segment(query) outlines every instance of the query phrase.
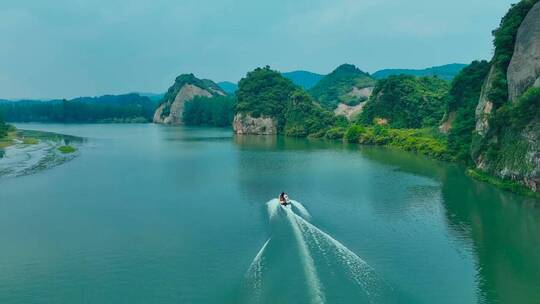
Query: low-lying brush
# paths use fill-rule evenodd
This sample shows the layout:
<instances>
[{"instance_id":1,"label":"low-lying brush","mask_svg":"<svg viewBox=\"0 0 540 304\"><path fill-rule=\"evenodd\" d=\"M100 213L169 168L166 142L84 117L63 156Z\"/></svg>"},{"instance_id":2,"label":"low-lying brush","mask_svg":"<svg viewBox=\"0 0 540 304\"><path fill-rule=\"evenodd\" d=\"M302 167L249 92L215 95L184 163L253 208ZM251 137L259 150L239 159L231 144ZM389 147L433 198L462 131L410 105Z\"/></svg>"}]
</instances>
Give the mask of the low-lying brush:
<instances>
[{"instance_id":1,"label":"low-lying brush","mask_svg":"<svg viewBox=\"0 0 540 304\"><path fill-rule=\"evenodd\" d=\"M442 160L451 160L452 158L448 151L445 137L439 135L431 129L393 129L383 126L373 126L351 125L348 129L340 128L334 128L329 130L326 134L326 138L331 139L342 139L347 142L368 145L384 145L398 148L402 150L414 152Z\"/></svg>"},{"instance_id":2,"label":"low-lying brush","mask_svg":"<svg viewBox=\"0 0 540 304\"><path fill-rule=\"evenodd\" d=\"M69 145L66 145L58 147L58 149L61 153L66 154L73 153L77 151L77 149Z\"/></svg>"}]
</instances>

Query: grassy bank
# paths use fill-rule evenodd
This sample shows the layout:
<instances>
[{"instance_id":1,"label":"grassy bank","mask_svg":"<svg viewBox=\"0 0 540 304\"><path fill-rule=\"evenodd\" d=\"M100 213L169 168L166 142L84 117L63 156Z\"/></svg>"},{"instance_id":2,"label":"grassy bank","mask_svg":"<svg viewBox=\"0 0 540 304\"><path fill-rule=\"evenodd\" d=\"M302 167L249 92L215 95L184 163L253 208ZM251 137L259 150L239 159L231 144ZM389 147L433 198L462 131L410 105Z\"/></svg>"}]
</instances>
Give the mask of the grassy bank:
<instances>
[{"instance_id":1,"label":"grassy bank","mask_svg":"<svg viewBox=\"0 0 540 304\"><path fill-rule=\"evenodd\" d=\"M412 129L394 129L383 126L364 126L355 124L345 128L342 127L329 129L325 134L325 138L333 140L337 140L365 145L373 145L386 146L427 156L439 160L446 161L461 162L448 147L447 135L441 134L436 128ZM491 184L503 190L527 196L540 198L540 194L531 190L519 183L514 181L502 179L488 174L477 169L469 168L465 173L477 180Z\"/></svg>"},{"instance_id":2,"label":"grassy bank","mask_svg":"<svg viewBox=\"0 0 540 304\"><path fill-rule=\"evenodd\" d=\"M477 180L491 184L501 189L523 195L533 197L540 198L540 193L535 192L524 186L514 181L500 178L495 176L490 175L480 170L476 169L468 169L466 174Z\"/></svg>"},{"instance_id":3,"label":"grassy bank","mask_svg":"<svg viewBox=\"0 0 540 304\"><path fill-rule=\"evenodd\" d=\"M59 146L58 149L59 151L64 154L68 154L73 153L77 151L77 149L69 145Z\"/></svg>"},{"instance_id":4,"label":"grassy bank","mask_svg":"<svg viewBox=\"0 0 540 304\"><path fill-rule=\"evenodd\" d=\"M325 137L329 139L338 140L343 140L350 143L356 143L366 145L376 145L393 147L401 150L413 152L441 160L453 160L447 148L446 136L439 134L435 129L394 129L382 126L372 126L352 125L347 128L333 128L327 131Z\"/></svg>"}]
</instances>

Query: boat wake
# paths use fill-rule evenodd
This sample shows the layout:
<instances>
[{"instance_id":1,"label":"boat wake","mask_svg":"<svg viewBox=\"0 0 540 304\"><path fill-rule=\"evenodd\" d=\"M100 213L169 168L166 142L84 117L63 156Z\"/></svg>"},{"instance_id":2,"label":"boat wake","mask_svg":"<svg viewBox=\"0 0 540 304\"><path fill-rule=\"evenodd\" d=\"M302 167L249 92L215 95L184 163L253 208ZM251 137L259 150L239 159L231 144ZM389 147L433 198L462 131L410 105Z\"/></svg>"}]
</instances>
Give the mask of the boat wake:
<instances>
[{"instance_id":1,"label":"boat wake","mask_svg":"<svg viewBox=\"0 0 540 304\"><path fill-rule=\"evenodd\" d=\"M326 302L325 290L317 266L326 266L334 272L338 272L358 288L369 302L376 303L385 284L378 276L373 268L359 256L343 244L310 222L311 215L302 203L293 200L288 206L281 206L276 198L266 203L270 222L275 221L283 213L292 230L297 246L300 259L309 290L309 298L311 303L317 304ZM270 237L261 248L253 260L246 275L251 291L260 299L265 268L264 256L271 239ZM319 260L316 258L324 258Z\"/></svg>"}]
</instances>

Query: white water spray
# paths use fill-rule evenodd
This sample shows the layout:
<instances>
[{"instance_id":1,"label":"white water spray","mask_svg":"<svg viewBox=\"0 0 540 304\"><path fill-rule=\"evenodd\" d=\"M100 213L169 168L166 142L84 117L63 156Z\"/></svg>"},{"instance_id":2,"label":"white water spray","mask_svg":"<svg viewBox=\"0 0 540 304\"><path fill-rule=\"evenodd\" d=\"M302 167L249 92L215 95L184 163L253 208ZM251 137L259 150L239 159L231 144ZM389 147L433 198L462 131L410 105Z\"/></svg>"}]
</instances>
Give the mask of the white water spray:
<instances>
[{"instance_id":1,"label":"white water spray","mask_svg":"<svg viewBox=\"0 0 540 304\"><path fill-rule=\"evenodd\" d=\"M375 295L373 293L378 287L379 283L374 270L361 258L351 250L328 234L321 230L298 215L294 214L295 217L304 233L311 237L319 248L324 254L326 249L322 247L323 242L327 244L329 249L334 251L339 261L346 270L349 277L365 291L369 298Z\"/></svg>"},{"instance_id":2,"label":"white water spray","mask_svg":"<svg viewBox=\"0 0 540 304\"><path fill-rule=\"evenodd\" d=\"M366 294L371 302L377 302L377 298L381 287L384 282L380 280L373 269L361 258L351 250L328 234L309 222L311 216L307 209L298 201L291 200L289 206L281 206L278 199L272 199L267 204L268 213L271 220L276 217L280 209L284 210L293 230L294 235L296 239L310 291L312 302L317 304L326 302L322 284L319 278L313 257L309 249L317 248L328 261L337 261L345 271L346 276L353 282L359 286ZM269 238L255 257L251 264L246 276L257 298L259 298L262 286L263 254L270 240ZM298 215L294 210L298 210Z\"/></svg>"},{"instance_id":3,"label":"white water spray","mask_svg":"<svg viewBox=\"0 0 540 304\"><path fill-rule=\"evenodd\" d=\"M254 293L255 298L256 302L258 302L262 288L262 282L263 260L263 254L265 250L271 239L270 237L264 244L254 258L246 274L246 280L250 288Z\"/></svg>"},{"instance_id":4,"label":"white water spray","mask_svg":"<svg viewBox=\"0 0 540 304\"><path fill-rule=\"evenodd\" d=\"M290 200L291 204L297 209L302 217L308 220L312 219L311 218L311 216L307 209L299 202L294 200Z\"/></svg>"},{"instance_id":5,"label":"white water spray","mask_svg":"<svg viewBox=\"0 0 540 304\"><path fill-rule=\"evenodd\" d=\"M318 277L314 262L301 230L299 224L296 219L297 215L289 208L283 208L286 212L288 218L293 229L294 234L297 240L298 246L302 256L302 260L308 283L310 287L312 295L312 303L324 303L324 293L323 293L320 281Z\"/></svg>"},{"instance_id":6,"label":"white water spray","mask_svg":"<svg viewBox=\"0 0 540 304\"><path fill-rule=\"evenodd\" d=\"M269 217L270 219L274 218L277 213L279 206L279 200L277 199L273 199L268 202L267 201L267 206Z\"/></svg>"}]
</instances>

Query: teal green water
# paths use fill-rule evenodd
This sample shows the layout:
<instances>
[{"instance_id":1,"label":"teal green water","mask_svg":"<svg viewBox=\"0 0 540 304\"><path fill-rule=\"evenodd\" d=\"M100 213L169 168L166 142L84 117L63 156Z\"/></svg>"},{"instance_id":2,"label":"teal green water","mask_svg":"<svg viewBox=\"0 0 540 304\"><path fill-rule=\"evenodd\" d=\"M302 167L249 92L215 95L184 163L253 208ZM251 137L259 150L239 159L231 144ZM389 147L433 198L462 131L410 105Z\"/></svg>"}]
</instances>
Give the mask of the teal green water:
<instances>
[{"instance_id":1,"label":"teal green water","mask_svg":"<svg viewBox=\"0 0 540 304\"><path fill-rule=\"evenodd\" d=\"M29 124L18 127L64 133L88 138L78 158L60 166L31 175L0 180L0 303L406 303L540 303L540 209L538 201L503 192L465 176L462 168L401 152L377 148L356 148L337 143L286 138L254 137L233 137L229 130L171 127L152 125L61 125ZM289 208L281 208L272 201L283 189L298 203Z\"/></svg>"}]
</instances>

